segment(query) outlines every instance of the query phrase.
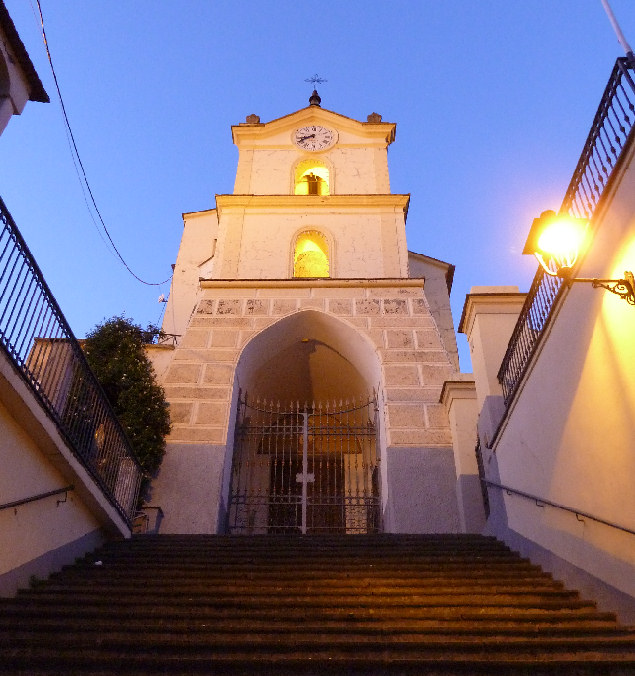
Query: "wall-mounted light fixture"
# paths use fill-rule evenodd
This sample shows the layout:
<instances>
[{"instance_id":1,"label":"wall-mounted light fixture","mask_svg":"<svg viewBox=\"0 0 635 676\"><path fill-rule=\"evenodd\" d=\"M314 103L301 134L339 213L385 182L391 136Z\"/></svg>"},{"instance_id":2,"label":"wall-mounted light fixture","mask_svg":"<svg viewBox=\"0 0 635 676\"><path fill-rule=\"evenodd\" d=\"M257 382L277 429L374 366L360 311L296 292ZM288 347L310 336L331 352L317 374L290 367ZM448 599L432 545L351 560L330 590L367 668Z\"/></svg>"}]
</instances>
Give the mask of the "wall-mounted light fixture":
<instances>
[{"instance_id":1,"label":"wall-mounted light fixture","mask_svg":"<svg viewBox=\"0 0 635 676\"><path fill-rule=\"evenodd\" d=\"M623 279L572 278L572 269L581 253L588 249L589 241L588 220L575 218L565 213L557 214L553 211L545 211L533 222L522 254L534 254L547 275L560 277L569 285L575 282L589 283L595 288L603 288L619 296L630 304L635 306L635 281L633 272L625 271Z\"/></svg>"}]
</instances>

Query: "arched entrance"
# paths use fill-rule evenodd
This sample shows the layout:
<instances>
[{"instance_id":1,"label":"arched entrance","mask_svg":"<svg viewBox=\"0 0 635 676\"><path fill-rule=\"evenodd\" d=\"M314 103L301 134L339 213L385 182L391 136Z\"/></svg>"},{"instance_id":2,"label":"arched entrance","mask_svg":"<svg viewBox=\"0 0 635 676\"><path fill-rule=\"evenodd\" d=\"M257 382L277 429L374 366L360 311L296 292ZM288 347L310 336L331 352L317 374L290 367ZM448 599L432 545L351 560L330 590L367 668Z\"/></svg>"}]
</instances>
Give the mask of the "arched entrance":
<instances>
[{"instance_id":1,"label":"arched entrance","mask_svg":"<svg viewBox=\"0 0 635 676\"><path fill-rule=\"evenodd\" d=\"M344 322L318 311L302 311L282 320L259 334L245 348L237 369L237 376L241 389L238 399L228 502L228 531L234 533L365 533L380 531L380 447L377 436L379 403L375 392L379 371L376 354L366 339Z\"/></svg>"}]
</instances>

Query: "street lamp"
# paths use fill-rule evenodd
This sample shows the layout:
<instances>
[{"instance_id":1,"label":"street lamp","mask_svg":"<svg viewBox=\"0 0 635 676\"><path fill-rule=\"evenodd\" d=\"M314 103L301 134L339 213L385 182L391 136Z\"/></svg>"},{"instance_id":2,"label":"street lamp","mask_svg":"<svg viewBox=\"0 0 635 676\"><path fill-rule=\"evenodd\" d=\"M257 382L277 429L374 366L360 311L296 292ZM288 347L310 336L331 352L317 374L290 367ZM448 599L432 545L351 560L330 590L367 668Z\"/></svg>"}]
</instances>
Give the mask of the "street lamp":
<instances>
[{"instance_id":1,"label":"street lamp","mask_svg":"<svg viewBox=\"0 0 635 676\"><path fill-rule=\"evenodd\" d=\"M588 220L575 218L566 213L557 214L553 211L545 211L533 222L522 254L534 254L543 269L548 275L562 278L568 286L575 282L589 283L595 288L603 288L619 296L630 304L635 306L635 279L632 271L625 271L622 279L573 278L572 269L581 253L588 249L589 241Z\"/></svg>"}]
</instances>

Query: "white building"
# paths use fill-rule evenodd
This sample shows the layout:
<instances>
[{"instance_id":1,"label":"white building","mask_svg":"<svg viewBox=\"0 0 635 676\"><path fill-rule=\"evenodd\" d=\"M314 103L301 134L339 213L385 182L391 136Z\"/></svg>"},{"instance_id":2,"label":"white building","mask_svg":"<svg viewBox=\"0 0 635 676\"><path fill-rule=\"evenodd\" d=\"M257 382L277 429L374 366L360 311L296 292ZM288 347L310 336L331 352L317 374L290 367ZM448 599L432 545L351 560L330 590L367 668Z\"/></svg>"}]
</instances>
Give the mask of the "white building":
<instances>
[{"instance_id":1,"label":"white building","mask_svg":"<svg viewBox=\"0 0 635 676\"><path fill-rule=\"evenodd\" d=\"M634 63L632 58L618 58L560 211L588 221L588 246L571 270L576 281L569 284L539 271L528 294L519 294L515 288L473 288L466 300L459 328L468 337L476 382L470 395L466 385L453 415L459 418L456 429L466 436L473 428L477 413L484 485L488 487L489 515L486 530L602 604L620 613L623 621L635 622L635 356L635 296L631 287L628 300L592 281L628 295L627 285L618 285L635 266L635 140L633 131L635 94ZM455 444L462 442L455 433Z\"/></svg>"},{"instance_id":2,"label":"white building","mask_svg":"<svg viewBox=\"0 0 635 676\"><path fill-rule=\"evenodd\" d=\"M391 194L386 150L395 139L395 125L372 113L364 123L324 109L315 91L308 107L264 124L254 114L231 130L239 152L234 194L217 196L214 210L184 214L184 231L162 329L178 336L176 346L151 347L151 354L170 403L173 428L152 499L166 512L162 530L176 532L255 532L302 529L304 517L307 532L384 530L391 532L456 532L478 506L473 505L476 464L459 468L471 477L457 476L448 415L439 399L444 381L457 377L458 357L449 304L453 265L408 251L405 232L409 195ZM306 414L307 459L303 466L302 416ZM372 426L377 442L359 432L359 425ZM239 434L234 430L240 407Z\"/></svg>"}]
</instances>

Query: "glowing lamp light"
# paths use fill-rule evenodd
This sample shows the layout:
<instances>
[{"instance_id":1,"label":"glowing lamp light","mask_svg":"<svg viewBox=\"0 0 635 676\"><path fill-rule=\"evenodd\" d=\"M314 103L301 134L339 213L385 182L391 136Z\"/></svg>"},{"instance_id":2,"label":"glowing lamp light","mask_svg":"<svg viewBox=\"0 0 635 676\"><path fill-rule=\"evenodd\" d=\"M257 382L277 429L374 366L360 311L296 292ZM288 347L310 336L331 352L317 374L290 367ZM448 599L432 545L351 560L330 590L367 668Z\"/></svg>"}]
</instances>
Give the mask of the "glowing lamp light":
<instances>
[{"instance_id":1,"label":"glowing lamp light","mask_svg":"<svg viewBox=\"0 0 635 676\"><path fill-rule=\"evenodd\" d=\"M545 211L533 222L522 254L533 254L548 275L564 279L568 285L577 282L591 283L594 288L603 288L621 297L631 305L635 305L635 280L632 271L625 271L624 279L572 278L572 269L578 258L589 247L589 237L588 220L573 217L566 213L557 214L553 211Z\"/></svg>"},{"instance_id":2,"label":"glowing lamp light","mask_svg":"<svg viewBox=\"0 0 635 676\"><path fill-rule=\"evenodd\" d=\"M553 211L544 211L539 218L534 219L523 252L525 254L534 254L545 272L552 276L567 277L580 254L586 249L588 240L587 233L588 223L587 219L578 219L565 214L557 214Z\"/></svg>"}]
</instances>

